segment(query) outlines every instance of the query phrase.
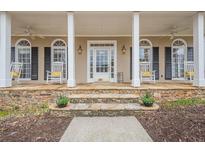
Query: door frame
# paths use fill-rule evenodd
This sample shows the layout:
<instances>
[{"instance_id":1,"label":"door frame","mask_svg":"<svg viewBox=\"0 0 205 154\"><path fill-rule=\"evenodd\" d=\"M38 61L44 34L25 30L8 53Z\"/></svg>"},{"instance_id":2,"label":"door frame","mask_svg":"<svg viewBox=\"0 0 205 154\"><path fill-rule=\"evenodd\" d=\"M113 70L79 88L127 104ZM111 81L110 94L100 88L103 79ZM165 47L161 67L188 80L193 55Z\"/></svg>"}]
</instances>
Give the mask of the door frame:
<instances>
[{"instance_id":1,"label":"door frame","mask_svg":"<svg viewBox=\"0 0 205 154\"><path fill-rule=\"evenodd\" d=\"M117 41L115 40L88 40L87 43L87 68L86 66L87 70L87 82L89 83L96 82L95 79L95 70L93 70L93 78L90 78L90 49L92 48L96 49L94 48L107 48L113 49L112 48L114 49L114 78L111 78L111 76L109 82L117 82ZM109 47L104 46L104 47L103 46L93 47L89 46L92 44L113 44L113 47L111 47L107 46ZM109 76L111 75L110 73Z\"/></svg>"}]
</instances>

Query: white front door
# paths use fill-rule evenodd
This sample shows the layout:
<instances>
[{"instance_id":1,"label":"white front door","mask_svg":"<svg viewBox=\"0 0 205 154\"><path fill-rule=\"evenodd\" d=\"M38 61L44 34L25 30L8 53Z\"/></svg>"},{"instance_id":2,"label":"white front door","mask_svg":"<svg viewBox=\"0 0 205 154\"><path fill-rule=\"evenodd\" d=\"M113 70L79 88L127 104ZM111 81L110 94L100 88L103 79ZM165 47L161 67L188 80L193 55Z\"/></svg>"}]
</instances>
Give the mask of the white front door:
<instances>
[{"instance_id":1,"label":"white front door","mask_svg":"<svg viewBox=\"0 0 205 154\"><path fill-rule=\"evenodd\" d=\"M87 58L88 62L87 69L87 81L90 82L108 82L117 82L117 51L116 46L117 42L115 41L88 41L88 54Z\"/></svg>"},{"instance_id":2,"label":"white front door","mask_svg":"<svg viewBox=\"0 0 205 154\"><path fill-rule=\"evenodd\" d=\"M95 81L109 81L110 79L110 56L111 56L109 48L99 48L98 50L98 48L94 50L95 63L94 67L95 71Z\"/></svg>"}]
</instances>

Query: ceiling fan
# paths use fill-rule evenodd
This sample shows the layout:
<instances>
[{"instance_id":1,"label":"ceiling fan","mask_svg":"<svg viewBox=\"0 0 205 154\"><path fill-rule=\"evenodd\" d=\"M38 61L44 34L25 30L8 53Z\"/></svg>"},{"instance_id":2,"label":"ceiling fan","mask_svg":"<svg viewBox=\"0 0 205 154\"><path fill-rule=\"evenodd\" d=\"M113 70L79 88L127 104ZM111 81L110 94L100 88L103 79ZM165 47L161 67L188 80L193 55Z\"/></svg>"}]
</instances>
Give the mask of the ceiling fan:
<instances>
[{"instance_id":1,"label":"ceiling fan","mask_svg":"<svg viewBox=\"0 0 205 154\"><path fill-rule=\"evenodd\" d=\"M45 37L41 35L36 34L32 27L29 25L27 25L27 26L23 28L23 33L22 33L18 35L27 36L34 40L35 38L36 40L36 36L37 37L41 39L45 39Z\"/></svg>"},{"instance_id":2,"label":"ceiling fan","mask_svg":"<svg viewBox=\"0 0 205 154\"><path fill-rule=\"evenodd\" d=\"M181 34L180 33L185 31L191 28L187 27L181 29L176 26L172 26L170 29L170 33L167 35L170 36L170 40L173 40L177 34Z\"/></svg>"}]
</instances>

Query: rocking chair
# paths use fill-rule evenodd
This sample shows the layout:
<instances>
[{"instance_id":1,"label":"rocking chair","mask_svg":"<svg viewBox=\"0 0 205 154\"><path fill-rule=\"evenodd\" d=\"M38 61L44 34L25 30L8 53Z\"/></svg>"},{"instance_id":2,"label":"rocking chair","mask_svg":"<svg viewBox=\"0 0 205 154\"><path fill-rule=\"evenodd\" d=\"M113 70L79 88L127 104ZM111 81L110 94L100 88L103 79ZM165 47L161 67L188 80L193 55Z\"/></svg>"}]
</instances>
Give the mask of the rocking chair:
<instances>
[{"instance_id":1,"label":"rocking chair","mask_svg":"<svg viewBox=\"0 0 205 154\"><path fill-rule=\"evenodd\" d=\"M62 84L63 78L63 62L54 62L52 63L52 67L51 71L47 71L47 84L50 82L60 82L58 83Z\"/></svg>"}]
</instances>

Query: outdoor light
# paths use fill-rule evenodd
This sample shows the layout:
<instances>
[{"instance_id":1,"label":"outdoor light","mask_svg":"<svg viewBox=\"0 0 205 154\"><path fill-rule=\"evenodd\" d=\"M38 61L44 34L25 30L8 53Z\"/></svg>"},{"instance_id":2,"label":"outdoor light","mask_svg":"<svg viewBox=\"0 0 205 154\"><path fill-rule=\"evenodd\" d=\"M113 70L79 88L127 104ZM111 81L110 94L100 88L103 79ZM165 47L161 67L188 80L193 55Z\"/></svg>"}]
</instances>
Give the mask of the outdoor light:
<instances>
[{"instance_id":1,"label":"outdoor light","mask_svg":"<svg viewBox=\"0 0 205 154\"><path fill-rule=\"evenodd\" d=\"M78 52L78 54L82 54L83 50L81 46L80 44L77 50Z\"/></svg>"},{"instance_id":2,"label":"outdoor light","mask_svg":"<svg viewBox=\"0 0 205 154\"><path fill-rule=\"evenodd\" d=\"M126 48L124 44L121 50L122 52L122 54L124 54L126 53Z\"/></svg>"}]
</instances>

